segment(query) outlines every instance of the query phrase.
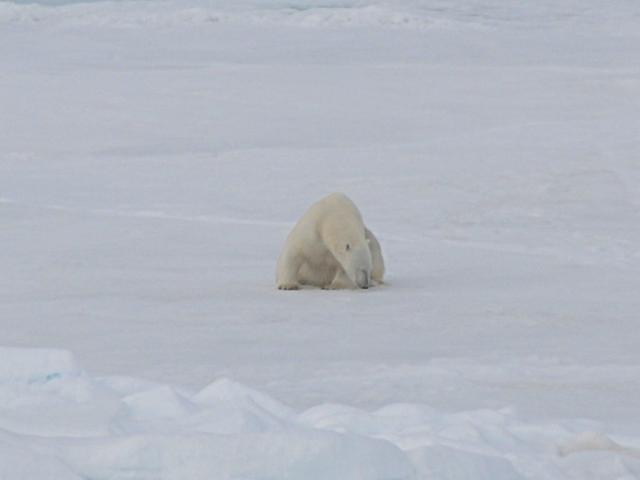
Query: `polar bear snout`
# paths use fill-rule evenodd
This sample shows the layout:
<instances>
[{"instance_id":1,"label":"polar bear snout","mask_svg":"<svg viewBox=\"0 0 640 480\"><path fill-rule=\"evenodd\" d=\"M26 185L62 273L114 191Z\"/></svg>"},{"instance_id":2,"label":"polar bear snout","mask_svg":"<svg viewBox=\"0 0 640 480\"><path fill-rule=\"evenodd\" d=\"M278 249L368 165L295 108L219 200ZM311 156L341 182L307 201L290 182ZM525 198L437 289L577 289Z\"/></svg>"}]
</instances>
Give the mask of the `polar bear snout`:
<instances>
[{"instance_id":1,"label":"polar bear snout","mask_svg":"<svg viewBox=\"0 0 640 480\"><path fill-rule=\"evenodd\" d=\"M356 283L358 287L364 289L368 289L370 285L370 273L366 270L362 270L358 271L356 275Z\"/></svg>"}]
</instances>

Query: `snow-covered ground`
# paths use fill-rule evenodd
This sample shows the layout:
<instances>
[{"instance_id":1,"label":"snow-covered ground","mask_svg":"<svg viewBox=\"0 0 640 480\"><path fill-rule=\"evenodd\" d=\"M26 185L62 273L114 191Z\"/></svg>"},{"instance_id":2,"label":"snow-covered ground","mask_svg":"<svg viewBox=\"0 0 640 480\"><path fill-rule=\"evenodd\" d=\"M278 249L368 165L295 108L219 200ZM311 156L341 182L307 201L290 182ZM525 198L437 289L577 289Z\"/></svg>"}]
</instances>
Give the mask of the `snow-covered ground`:
<instances>
[{"instance_id":1,"label":"snow-covered ground","mask_svg":"<svg viewBox=\"0 0 640 480\"><path fill-rule=\"evenodd\" d=\"M632 1L342 1L185 1L80 2L55 6L0 2L0 346L0 415L0 479L286 479L640 479L640 317L640 4ZM288 230L309 204L333 190L351 195L380 239L388 268L388 285L367 291L277 291L274 286L275 261Z\"/></svg>"}]
</instances>

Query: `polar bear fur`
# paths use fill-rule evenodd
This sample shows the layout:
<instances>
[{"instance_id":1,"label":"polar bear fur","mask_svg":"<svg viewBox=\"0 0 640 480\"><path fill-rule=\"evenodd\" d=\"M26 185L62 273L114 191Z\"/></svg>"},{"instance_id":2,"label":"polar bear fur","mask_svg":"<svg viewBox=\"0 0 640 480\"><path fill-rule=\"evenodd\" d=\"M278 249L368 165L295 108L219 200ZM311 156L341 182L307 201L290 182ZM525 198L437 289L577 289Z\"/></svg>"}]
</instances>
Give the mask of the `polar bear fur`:
<instances>
[{"instance_id":1,"label":"polar bear fur","mask_svg":"<svg viewBox=\"0 0 640 480\"><path fill-rule=\"evenodd\" d=\"M296 290L302 285L321 287L325 289L366 288L370 286L383 283L384 263L379 242L372 232L365 227L361 214L355 204L343 193L334 193L313 204L296 224L288 236L278 261L276 278L277 288L285 290Z\"/></svg>"}]
</instances>

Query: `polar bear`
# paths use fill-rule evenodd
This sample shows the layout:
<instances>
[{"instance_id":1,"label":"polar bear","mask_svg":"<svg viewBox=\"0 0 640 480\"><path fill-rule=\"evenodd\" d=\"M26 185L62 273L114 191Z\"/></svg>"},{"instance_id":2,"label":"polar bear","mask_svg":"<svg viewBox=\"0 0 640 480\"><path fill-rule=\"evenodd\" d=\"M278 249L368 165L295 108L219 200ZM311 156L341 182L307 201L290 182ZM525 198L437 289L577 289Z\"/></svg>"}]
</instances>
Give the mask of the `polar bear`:
<instances>
[{"instance_id":1,"label":"polar bear","mask_svg":"<svg viewBox=\"0 0 640 480\"><path fill-rule=\"evenodd\" d=\"M365 227L361 214L355 204L343 193L333 193L313 204L300 219L287 237L283 250L278 260L276 282L278 289L289 290L296 290L302 285L316 286L324 289L367 288L374 285L383 283L384 263L379 242L372 232Z\"/></svg>"}]
</instances>

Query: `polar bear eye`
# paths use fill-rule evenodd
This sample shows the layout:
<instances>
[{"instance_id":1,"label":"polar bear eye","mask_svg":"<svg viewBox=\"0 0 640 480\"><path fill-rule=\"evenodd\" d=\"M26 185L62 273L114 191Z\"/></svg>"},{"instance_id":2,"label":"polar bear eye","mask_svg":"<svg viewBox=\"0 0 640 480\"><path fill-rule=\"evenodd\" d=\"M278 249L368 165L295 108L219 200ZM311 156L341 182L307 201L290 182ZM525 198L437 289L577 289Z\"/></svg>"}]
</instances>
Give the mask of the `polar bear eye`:
<instances>
[{"instance_id":1,"label":"polar bear eye","mask_svg":"<svg viewBox=\"0 0 640 480\"><path fill-rule=\"evenodd\" d=\"M346 251L349 251L351 248L350 244L346 244L346 248L345 246Z\"/></svg>"}]
</instances>

